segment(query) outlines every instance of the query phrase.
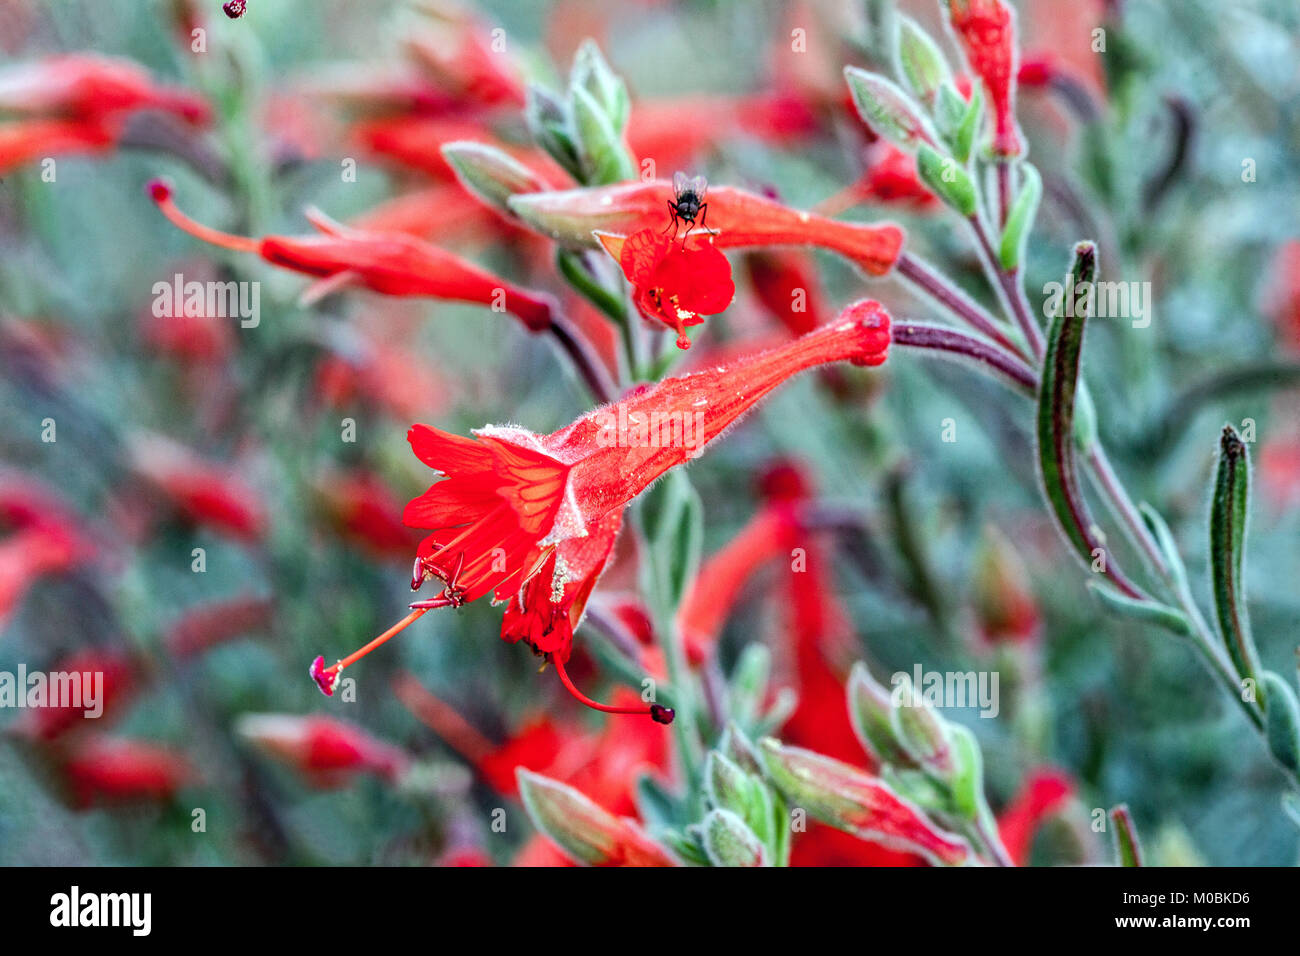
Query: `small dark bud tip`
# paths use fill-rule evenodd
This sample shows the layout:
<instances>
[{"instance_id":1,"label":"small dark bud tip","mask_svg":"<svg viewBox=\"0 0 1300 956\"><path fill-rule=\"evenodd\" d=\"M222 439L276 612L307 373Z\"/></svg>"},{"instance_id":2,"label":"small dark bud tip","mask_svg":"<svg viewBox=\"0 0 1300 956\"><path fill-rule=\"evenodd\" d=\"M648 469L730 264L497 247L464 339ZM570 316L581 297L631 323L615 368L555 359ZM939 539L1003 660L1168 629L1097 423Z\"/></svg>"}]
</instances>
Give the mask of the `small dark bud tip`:
<instances>
[{"instance_id":1,"label":"small dark bud tip","mask_svg":"<svg viewBox=\"0 0 1300 956\"><path fill-rule=\"evenodd\" d=\"M650 715L655 722L666 725L671 724L675 717L675 711L671 708L658 704L652 704L650 708Z\"/></svg>"}]
</instances>

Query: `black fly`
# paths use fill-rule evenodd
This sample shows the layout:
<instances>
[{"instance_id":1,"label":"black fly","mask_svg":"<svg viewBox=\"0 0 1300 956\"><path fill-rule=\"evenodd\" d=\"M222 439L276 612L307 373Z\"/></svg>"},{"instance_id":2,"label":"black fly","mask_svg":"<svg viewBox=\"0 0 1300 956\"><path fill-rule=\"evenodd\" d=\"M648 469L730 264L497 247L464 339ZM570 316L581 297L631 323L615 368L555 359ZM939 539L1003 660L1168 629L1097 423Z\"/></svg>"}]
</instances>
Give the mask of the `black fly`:
<instances>
[{"instance_id":1,"label":"black fly","mask_svg":"<svg viewBox=\"0 0 1300 956\"><path fill-rule=\"evenodd\" d=\"M708 230L706 224L707 204L704 200L708 185L705 176L687 177L685 173L677 171L673 179L674 199L667 202L671 217L669 226L673 228L674 239L680 222L688 223L688 227L682 241L684 246L686 240L699 217L700 226L712 234L716 234L716 230Z\"/></svg>"}]
</instances>

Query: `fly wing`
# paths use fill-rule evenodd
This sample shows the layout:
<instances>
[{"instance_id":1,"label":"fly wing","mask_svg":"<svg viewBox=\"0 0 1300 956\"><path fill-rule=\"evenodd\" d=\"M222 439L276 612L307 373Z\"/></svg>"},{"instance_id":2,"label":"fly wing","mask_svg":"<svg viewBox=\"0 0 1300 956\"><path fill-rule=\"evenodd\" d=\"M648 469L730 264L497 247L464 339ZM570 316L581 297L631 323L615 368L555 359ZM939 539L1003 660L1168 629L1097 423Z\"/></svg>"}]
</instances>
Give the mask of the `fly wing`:
<instances>
[{"instance_id":1,"label":"fly wing","mask_svg":"<svg viewBox=\"0 0 1300 956\"><path fill-rule=\"evenodd\" d=\"M681 195L688 187L689 180L686 174L682 171L678 171L674 174L673 181L673 187L675 195Z\"/></svg>"},{"instance_id":2,"label":"fly wing","mask_svg":"<svg viewBox=\"0 0 1300 956\"><path fill-rule=\"evenodd\" d=\"M708 184L705 176L700 175L690 178L686 183L686 187L694 193L697 198L702 201L705 195Z\"/></svg>"}]
</instances>

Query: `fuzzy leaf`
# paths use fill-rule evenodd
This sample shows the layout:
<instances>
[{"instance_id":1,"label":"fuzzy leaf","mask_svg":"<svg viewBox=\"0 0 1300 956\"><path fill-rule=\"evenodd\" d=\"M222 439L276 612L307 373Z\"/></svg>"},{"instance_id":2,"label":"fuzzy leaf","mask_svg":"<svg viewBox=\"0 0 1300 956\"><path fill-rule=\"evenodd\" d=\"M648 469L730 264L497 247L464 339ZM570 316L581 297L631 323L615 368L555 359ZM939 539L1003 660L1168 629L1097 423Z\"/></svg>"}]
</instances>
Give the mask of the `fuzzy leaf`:
<instances>
[{"instance_id":1,"label":"fuzzy leaf","mask_svg":"<svg viewBox=\"0 0 1300 956\"><path fill-rule=\"evenodd\" d=\"M1037 439L1042 487L1057 525L1085 566L1091 567L1098 551L1105 561L1105 572L1131 599L1142 596L1119 575L1108 552L1097 538L1094 524L1078 483L1075 459L1075 406L1079 383L1081 355L1087 315L1066 307L1064 298L1050 326L1038 399ZM1096 277L1096 252L1094 243L1082 242L1076 245L1072 272L1074 289L1084 282L1091 283Z\"/></svg>"},{"instance_id":2,"label":"fuzzy leaf","mask_svg":"<svg viewBox=\"0 0 1300 956\"><path fill-rule=\"evenodd\" d=\"M1179 593L1186 593L1188 589L1188 580L1185 565L1170 529L1162 517L1149 504L1141 503L1139 509L1142 519L1154 537L1173 577L1175 586Z\"/></svg>"},{"instance_id":3,"label":"fuzzy leaf","mask_svg":"<svg viewBox=\"0 0 1300 956\"><path fill-rule=\"evenodd\" d=\"M1155 624L1179 636L1189 636L1192 632L1192 626L1186 615L1180 611L1156 601L1144 599L1138 600L1127 597L1108 584L1097 582L1088 582L1089 589L1112 611L1120 615Z\"/></svg>"},{"instance_id":4,"label":"fuzzy leaf","mask_svg":"<svg viewBox=\"0 0 1300 956\"><path fill-rule=\"evenodd\" d=\"M583 87L574 87L571 92L573 122L577 140L584 185L591 186L607 185L636 179L636 170L625 142L600 103Z\"/></svg>"},{"instance_id":5,"label":"fuzzy leaf","mask_svg":"<svg viewBox=\"0 0 1300 956\"><path fill-rule=\"evenodd\" d=\"M441 151L463 185L480 200L502 212L513 215L507 204L509 197L516 194L542 191L548 187L531 170L500 149L484 143L462 141L443 144Z\"/></svg>"},{"instance_id":6,"label":"fuzzy leaf","mask_svg":"<svg viewBox=\"0 0 1300 956\"><path fill-rule=\"evenodd\" d=\"M1210 518L1210 563L1212 587L1220 634L1239 677L1258 681L1259 659L1251 633L1243 586L1243 572L1247 522L1250 468L1247 448L1231 426L1225 426L1222 433ZM1261 687L1261 703L1267 708L1267 689Z\"/></svg>"},{"instance_id":7,"label":"fuzzy leaf","mask_svg":"<svg viewBox=\"0 0 1300 956\"><path fill-rule=\"evenodd\" d=\"M848 702L852 724L861 744L879 763L911 767L914 762L895 735L891 715L893 710L891 694L872 677L865 664L858 662L853 665L848 684Z\"/></svg>"},{"instance_id":8,"label":"fuzzy leaf","mask_svg":"<svg viewBox=\"0 0 1300 956\"><path fill-rule=\"evenodd\" d=\"M739 816L727 810L714 809L707 814L701 826L702 841L711 865L721 867L760 867L767 863L763 844Z\"/></svg>"},{"instance_id":9,"label":"fuzzy leaf","mask_svg":"<svg viewBox=\"0 0 1300 956\"><path fill-rule=\"evenodd\" d=\"M899 87L883 76L854 67L846 67L844 72L855 107L861 118L874 132L910 153L922 144L936 145L937 137L919 106Z\"/></svg>"},{"instance_id":10,"label":"fuzzy leaf","mask_svg":"<svg viewBox=\"0 0 1300 956\"><path fill-rule=\"evenodd\" d=\"M898 21L898 36L897 49L898 69L904 78L911 92L928 108L932 108L942 84L951 80L951 73L942 53L934 40L911 17L899 16Z\"/></svg>"},{"instance_id":11,"label":"fuzzy leaf","mask_svg":"<svg viewBox=\"0 0 1300 956\"><path fill-rule=\"evenodd\" d=\"M1293 772L1300 772L1300 705L1294 692L1281 676L1274 672L1265 670L1261 675L1262 695L1267 702L1266 715L1266 733L1270 750L1277 761Z\"/></svg>"},{"instance_id":12,"label":"fuzzy leaf","mask_svg":"<svg viewBox=\"0 0 1300 956\"><path fill-rule=\"evenodd\" d=\"M1031 164L1023 163L1021 168L1024 181L1018 194L1009 211L999 246L999 259L1003 269L1009 271L1019 268L1023 261L1026 244L1034 223L1042 191L1041 176Z\"/></svg>"},{"instance_id":13,"label":"fuzzy leaf","mask_svg":"<svg viewBox=\"0 0 1300 956\"><path fill-rule=\"evenodd\" d=\"M529 85L525 109L525 120L534 141L570 174L577 180L581 180L583 172L567 109L562 101L549 91L539 85Z\"/></svg>"},{"instance_id":14,"label":"fuzzy leaf","mask_svg":"<svg viewBox=\"0 0 1300 956\"><path fill-rule=\"evenodd\" d=\"M970 176L956 159L946 156L923 142L917 149L917 167L918 175L927 187L949 206L968 219L975 214L977 206L975 189Z\"/></svg>"}]
</instances>

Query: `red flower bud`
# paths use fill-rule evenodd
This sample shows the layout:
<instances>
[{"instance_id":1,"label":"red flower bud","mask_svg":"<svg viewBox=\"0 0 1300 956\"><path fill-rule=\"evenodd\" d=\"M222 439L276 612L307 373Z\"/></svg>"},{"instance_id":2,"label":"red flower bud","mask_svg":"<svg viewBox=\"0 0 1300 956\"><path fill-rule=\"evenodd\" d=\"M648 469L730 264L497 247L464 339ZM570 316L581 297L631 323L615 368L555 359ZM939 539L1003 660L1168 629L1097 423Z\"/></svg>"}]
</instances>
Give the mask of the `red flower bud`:
<instances>
[{"instance_id":1,"label":"red flower bud","mask_svg":"<svg viewBox=\"0 0 1300 956\"><path fill-rule=\"evenodd\" d=\"M138 740L94 736L81 741L70 754L61 768L75 804L80 807L87 807L97 802L162 802L170 800L193 776L192 769L182 756L169 748Z\"/></svg>"},{"instance_id":2,"label":"red flower bud","mask_svg":"<svg viewBox=\"0 0 1300 956\"><path fill-rule=\"evenodd\" d=\"M993 114L994 128L992 148L995 155L1010 157L1020 155L1023 149L1021 136L1014 114L1018 54L1015 11L1002 0L947 0L949 21L971 69L983 82Z\"/></svg>"},{"instance_id":3,"label":"red flower bud","mask_svg":"<svg viewBox=\"0 0 1300 956\"><path fill-rule=\"evenodd\" d=\"M264 752L282 761L307 777L314 787L331 788L349 783L357 774L371 773L393 783L410 763L407 756L397 748L378 740L351 724L330 717L316 716L305 717L283 714L254 714L241 717L236 726L238 733Z\"/></svg>"},{"instance_id":4,"label":"red flower bud","mask_svg":"<svg viewBox=\"0 0 1300 956\"><path fill-rule=\"evenodd\" d=\"M552 306L549 299L520 288L455 255L409 235L367 232L338 224L315 212L308 217L322 235L306 237L267 236L259 240L231 235L205 227L185 216L174 204L168 184L157 180L149 184L150 195L171 222L195 237L221 247L260 255L266 262L324 280L306 294L312 297L348 286L360 286L384 295L429 297L476 303L491 307L502 307L520 319L530 331L539 332L550 328Z\"/></svg>"}]
</instances>

